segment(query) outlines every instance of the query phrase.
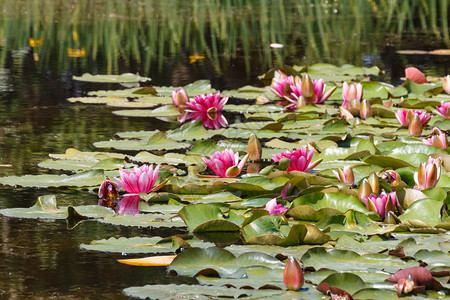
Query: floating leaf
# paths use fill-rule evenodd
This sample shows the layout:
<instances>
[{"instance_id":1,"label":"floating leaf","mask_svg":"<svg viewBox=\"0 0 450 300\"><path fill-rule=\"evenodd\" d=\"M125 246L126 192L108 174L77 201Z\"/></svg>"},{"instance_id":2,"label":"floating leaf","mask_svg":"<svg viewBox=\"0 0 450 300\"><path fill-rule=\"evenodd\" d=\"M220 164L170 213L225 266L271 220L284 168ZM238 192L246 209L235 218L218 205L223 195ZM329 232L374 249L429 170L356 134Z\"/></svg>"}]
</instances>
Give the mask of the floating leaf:
<instances>
[{"instance_id":1,"label":"floating leaf","mask_svg":"<svg viewBox=\"0 0 450 300\"><path fill-rule=\"evenodd\" d=\"M152 79L147 77L142 77L137 74L126 73L119 75L93 75L89 73L85 73L81 76L73 76L73 80L84 81L88 82L111 83L127 83L142 82L149 81Z\"/></svg>"}]
</instances>

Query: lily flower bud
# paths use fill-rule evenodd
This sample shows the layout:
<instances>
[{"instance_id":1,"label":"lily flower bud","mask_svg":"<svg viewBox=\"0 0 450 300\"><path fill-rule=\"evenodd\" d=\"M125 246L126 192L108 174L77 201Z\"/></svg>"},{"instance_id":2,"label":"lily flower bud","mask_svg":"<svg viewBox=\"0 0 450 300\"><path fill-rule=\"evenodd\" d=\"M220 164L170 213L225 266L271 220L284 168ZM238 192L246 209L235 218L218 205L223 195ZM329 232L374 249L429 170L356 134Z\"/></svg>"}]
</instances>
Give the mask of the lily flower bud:
<instances>
[{"instance_id":1,"label":"lily flower bud","mask_svg":"<svg viewBox=\"0 0 450 300\"><path fill-rule=\"evenodd\" d=\"M286 264L283 275L283 280L285 285L288 290L292 290L295 291L300 289L304 284L304 278L303 271L296 259L294 257L290 256Z\"/></svg>"},{"instance_id":2,"label":"lily flower bud","mask_svg":"<svg viewBox=\"0 0 450 300\"><path fill-rule=\"evenodd\" d=\"M304 97L309 98L313 96L314 94L314 85L311 79L308 74L305 74L301 81L301 91Z\"/></svg>"},{"instance_id":3,"label":"lily flower bud","mask_svg":"<svg viewBox=\"0 0 450 300\"><path fill-rule=\"evenodd\" d=\"M368 180L366 179L364 179L361 184L358 191L358 196L362 201L371 194L372 194L372 189L370 184Z\"/></svg>"},{"instance_id":4,"label":"lily flower bud","mask_svg":"<svg viewBox=\"0 0 450 300\"><path fill-rule=\"evenodd\" d=\"M98 192L98 196L106 201L113 201L118 200L119 196L120 186L116 183L111 181L107 178L106 178L101 185Z\"/></svg>"},{"instance_id":5,"label":"lily flower bud","mask_svg":"<svg viewBox=\"0 0 450 300\"><path fill-rule=\"evenodd\" d=\"M259 161L261 158L262 152L262 148L260 143L255 134L252 133L250 136L248 143L247 150L248 155L249 153L249 159L252 161Z\"/></svg>"},{"instance_id":6,"label":"lily flower bud","mask_svg":"<svg viewBox=\"0 0 450 300\"><path fill-rule=\"evenodd\" d=\"M382 179L385 179L391 187L395 188L396 187L400 184L401 180L401 177L398 172L397 172L393 170L388 170L384 172L382 176Z\"/></svg>"},{"instance_id":7,"label":"lily flower bud","mask_svg":"<svg viewBox=\"0 0 450 300\"><path fill-rule=\"evenodd\" d=\"M190 101L189 100L187 93L184 89L185 88L182 88L172 91L172 99L175 106L186 106L186 102Z\"/></svg>"},{"instance_id":8,"label":"lily flower bud","mask_svg":"<svg viewBox=\"0 0 450 300\"><path fill-rule=\"evenodd\" d=\"M415 113L408 128L410 135L416 137L420 136L422 132L423 128L422 123L418 115L416 114Z\"/></svg>"},{"instance_id":9,"label":"lily flower bud","mask_svg":"<svg viewBox=\"0 0 450 300\"><path fill-rule=\"evenodd\" d=\"M448 147L447 136L447 135L438 128L434 126L432 133L433 134L430 138L422 140L422 143L428 145L434 146L440 149L444 150Z\"/></svg>"},{"instance_id":10,"label":"lily flower bud","mask_svg":"<svg viewBox=\"0 0 450 300\"><path fill-rule=\"evenodd\" d=\"M360 115L363 120L365 120L368 118L373 116L372 110L370 102L369 102L365 99L363 99L361 105L360 111Z\"/></svg>"},{"instance_id":11,"label":"lily flower bud","mask_svg":"<svg viewBox=\"0 0 450 300\"><path fill-rule=\"evenodd\" d=\"M445 76L442 80L442 84L443 88L444 89L446 93L450 95L450 75Z\"/></svg>"},{"instance_id":12,"label":"lily flower bud","mask_svg":"<svg viewBox=\"0 0 450 300\"><path fill-rule=\"evenodd\" d=\"M338 170L338 171L333 170L333 172L337 179L342 183L352 186L354 185L354 175L351 167L347 165L345 166L344 166L343 170L339 169Z\"/></svg>"},{"instance_id":13,"label":"lily flower bud","mask_svg":"<svg viewBox=\"0 0 450 300\"><path fill-rule=\"evenodd\" d=\"M435 159L429 158L428 164L422 163L419 167L419 171L414 173L414 179L416 184L414 188L419 190L423 190L435 187L440 178L441 170L441 166L442 162L440 158Z\"/></svg>"},{"instance_id":14,"label":"lily flower bud","mask_svg":"<svg viewBox=\"0 0 450 300\"><path fill-rule=\"evenodd\" d=\"M378 177L376 173L374 172L372 172L369 176L368 181L371 187L372 193L378 194L380 189L380 186Z\"/></svg>"}]
</instances>

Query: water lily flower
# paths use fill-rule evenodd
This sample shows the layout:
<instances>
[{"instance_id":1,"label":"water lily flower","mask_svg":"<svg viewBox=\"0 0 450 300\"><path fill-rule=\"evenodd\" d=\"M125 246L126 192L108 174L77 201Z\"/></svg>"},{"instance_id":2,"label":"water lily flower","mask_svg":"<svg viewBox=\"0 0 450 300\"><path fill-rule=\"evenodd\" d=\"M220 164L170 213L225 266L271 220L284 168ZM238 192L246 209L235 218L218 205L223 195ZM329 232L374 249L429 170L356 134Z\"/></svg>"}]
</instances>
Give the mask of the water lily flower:
<instances>
[{"instance_id":1,"label":"water lily flower","mask_svg":"<svg viewBox=\"0 0 450 300\"><path fill-rule=\"evenodd\" d=\"M364 199L365 204L369 211L374 211L378 212L381 218L384 219L388 211L394 212L395 208L397 205L397 199L396 192L391 192L388 194L383 190L379 196L373 193Z\"/></svg>"},{"instance_id":2,"label":"water lily flower","mask_svg":"<svg viewBox=\"0 0 450 300\"><path fill-rule=\"evenodd\" d=\"M135 195L129 194L127 195L126 195L119 201L117 205L118 207L118 214L128 214L135 215L139 213L139 207L140 199L139 195Z\"/></svg>"},{"instance_id":3,"label":"water lily flower","mask_svg":"<svg viewBox=\"0 0 450 300\"><path fill-rule=\"evenodd\" d=\"M418 171L414 173L414 177L415 185L414 189L420 190L424 190L426 189L435 187L440 178L442 160L439 158L434 159L430 157L428 163L424 163L420 164Z\"/></svg>"},{"instance_id":4,"label":"water lily flower","mask_svg":"<svg viewBox=\"0 0 450 300\"><path fill-rule=\"evenodd\" d=\"M339 107L340 113L341 116L348 120L355 118L353 117L358 117L364 120L368 118L373 116L372 108L370 102L365 99L361 101L357 99L353 99L347 103L347 107L348 108L344 107L344 104Z\"/></svg>"},{"instance_id":5,"label":"water lily flower","mask_svg":"<svg viewBox=\"0 0 450 300\"><path fill-rule=\"evenodd\" d=\"M220 112L214 113L208 113L195 111L193 112L189 112L182 117L179 121L182 122L192 119L194 121L202 121L204 127L217 130L221 128L222 127L226 127L228 126L228 122L224 115Z\"/></svg>"},{"instance_id":6,"label":"water lily flower","mask_svg":"<svg viewBox=\"0 0 450 300\"><path fill-rule=\"evenodd\" d=\"M246 154L243 159L239 162L239 152L234 153L232 149L224 149L226 150L216 152L207 159L206 157L202 157L202 159L205 163L214 173L223 178L231 177L235 177L240 174L248 158L249 154Z\"/></svg>"},{"instance_id":7,"label":"water lily flower","mask_svg":"<svg viewBox=\"0 0 450 300\"><path fill-rule=\"evenodd\" d=\"M98 193L99 198L105 199L107 201L114 201L118 199L119 197L120 186L116 183L111 181L107 178L103 182L100 187Z\"/></svg>"},{"instance_id":8,"label":"water lily flower","mask_svg":"<svg viewBox=\"0 0 450 300\"><path fill-rule=\"evenodd\" d=\"M431 137L427 139L423 139L422 142L423 144L428 145L434 146L442 150L445 150L448 146L447 137L446 133L441 131L439 128L435 127L433 129L433 133Z\"/></svg>"},{"instance_id":9,"label":"water lily flower","mask_svg":"<svg viewBox=\"0 0 450 300\"><path fill-rule=\"evenodd\" d=\"M283 280L285 285L288 290L292 290L295 291L300 289L304 284L304 276L303 271L298 262L294 257L290 256L288 259L287 263L286 263L283 275Z\"/></svg>"},{"instance_id":10,"label":"water lily flower","mask_svg":"<svg viewBox=\"0 0 450 300\"><path fill-rule=\"evenodd\" d=\"M427 83L426 77L424 73L421 72L421 71L414 67L409 67L405 69L405 77L419 84Z\"/></svg>"},{"instance_id":11,"label":"water lily flower","mask_svg":"<svg viewBox=\"0 0 450 300\"><path fill-rule=\"evenodd\" d=\"M291 161L287 170L288 172L293 171L301 171L305 172L312 169L320 163L323 159L320 159L312 163L311 161L314 151L312 148L309 152L306 146L293 151L294 152L287 151L277 155L272 155L272 159L276 162L280 161L283 158L287 158Z\"/></svg>"},{"instance_id":12,"label":"water lily flower","mask_svg":"<svg viewBox=\"0 0 450 300\"><path fill-rule=\"evenodd\" d=\"M277 204L277 202L276 198L274 198L266 203L265 210L267 210L268 211L270 215L277 214L284 214L287 210L287 208L283 207L282 204Z\"/></svg>"},{"instance_id":13,"label":"water lily flower","mask_svg":"<svg viewBox=\"0 0 450 300\"><path fill-rule=\"evenodd\" d=\"M291 95L293 99L287 97L285 98L291 102L287 107L296 109L301 107L307 104L320 104L327 100L336 89L338 87L334 87L325 94L326 86L323 79L311 80L308 74L305 74L301 80L294 80L294 82L290 87L292 91L290 95Z\"/></svg>"},{"instance_id":14,"label":"water lily flower","mask_svg":"<svg viewBox=\"0 0 450 300\"><path fill-rule=\"evenodd\" d=\"M442 80L443 88L444 89L446 93L450 95L450 75L445 76Z\"/></svg>"},{"instance_id":15,"label":"water lily flower","mask_svg":"<svg viewBox=\"0 0 450 300\"><path fill-rule=\"evenodd\" d=\"M393 170L388 170L383 172L382 179L386 180L389 185L394 188L398 186L399 185L401 181L401 177L398 172L397 172Z\"/></svg>"},{"instance_id":16,"label":"water lily flower","mask_svg":"<svg viewBox=\"0 0 450 300\"><path fill-rule=\"evenodd\" d=\"M361 83L353 83L349 85L345 82L343 83L342 92L342 97L344 101L343 101L342 105L345 109L349 109L350 107L350 102L353 100L359 100L358 102L362 100L363 92L363 87Z\"/></svg>"},{"instance_id":17,"label":"water lily flower","mask_svg":"<svg viewBox=\"0 0 450 300\"><path fill-rule=\"evenodd\" d=\"M396 117L399 122L402 126L409 126L412 120L414 115L418 115L419 119L422 124L422 128L426 126L430 120L432 116L428 113L424 111L417 110L399 109L398 110L395 114Z\"/></svg>"},{"instance_id":18,"label":"water lily flower","mask_svg":"<svg viewBox=\"0 0 450 300\"><path fill-rule=\"evenodd\" d=\"M354 185L354 176L352 168L350 166L346 165L343 169L344 170L338 169L338 171L333 170L333 172L337 179L342 183L352 186Z\"/></svg>"},{"instance_id":19,"label":"water lily flower","mask_svg":"<svg viewBox=\"0 0 450 300\"><path fill-rule=\"evenodd\" d=\"M441 106L436 106L436 108L435 113L447 119L450 119L450 102L443 102L442 101ZM447 75L448 78L450 75Z\"/></svg>"},{"instance_id":20,"label":"water lily flower","mask_svg":"<svg viewBox=\"0 0 450 300\"><path fill-rule=\"evenodd\" d=\"M367 179L365 178L364 178L359 187L358 192L358 196L360 200L364 201L364 199L373 193L371 185Z\"/></svg>"},{"instance_id":21,"label":"water lily flower","mask_svg":"<svg viewBox=\"0 0 450 300\"><path fill-rule=\"evenodd\" d=\"M186 102L186 105L190 107L194 111L202 112L212 114L221 111L224 106L228 100L228 96L225 96L221 99L220 91L215 94L201 95L197 95L192 99Z\"/></svg>"},{"instance_id":22,"label":"water lily flower","mask_svg":"<svg viewBox=\"0 0 450 300\"><path fill-rule=\"evenodd\" d=\"M294 77L292 76L288 76L282 72L280 71L276 71L270 87L270 90L274 93L281 98L285 98L287 95L289 98L291 91L291 86L294 82Z\"/></svg>"},{"instance_id":23,"label":"water lily flower","mask_svg":"<svg viewBox=\"0 0 450 300\"><path fill-rule=\"evenodd\" d=\"M140 167L135 166L132 172L122 169L118 170L121 178L114 178L117 183L126 191L131 194L148 193L154 190L154 186L158 175L160 166L158 164L154 169L152 165L147 165L145 164Z\"/></svg>"},{"instance_id":24,"label":"water lily flower","mask_svg":"<svg viewBox=\"0 0 450 300\"><path fill-rule=\"evenodd\" d=\"M173 91L172 92L172 99L175 106L185 106L186 104L189 100L189 98L186 91L185 92L184 88L180 88Z\"/></svg>"}]
</instances>

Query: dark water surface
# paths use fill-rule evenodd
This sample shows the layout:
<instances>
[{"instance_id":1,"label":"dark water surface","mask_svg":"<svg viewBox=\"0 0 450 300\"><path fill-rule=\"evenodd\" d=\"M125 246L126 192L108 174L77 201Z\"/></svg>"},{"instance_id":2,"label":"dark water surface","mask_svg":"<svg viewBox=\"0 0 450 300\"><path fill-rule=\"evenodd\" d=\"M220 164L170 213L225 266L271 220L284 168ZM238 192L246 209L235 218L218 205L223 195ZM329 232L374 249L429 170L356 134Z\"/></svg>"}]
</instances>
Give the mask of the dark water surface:
<instances>
[{"instance_id":1,"label":"dark water surface","mask_svg":"<svg viewBox=\"0 0 450 300\"><path fill-rule=\"evenodd\" d=\"M0 166L0 176L51 173L36 166L51 153L63 153L68 147L90 152L95 149L92 142L111 139L117 131L163 129L161 123L151 119L129 118L113 116L113 109L102 106L71 104L66 101L67 97L82 96L91 90L121 88L115 85L74 82L72 76L89 72L95 74L117 74L129 72L151 77L155 85L177 86L187 84L199 79L209 79L216 89L233 89L247 84L262 85L256 77L271 68L288 64L308 64L326 62L340 65L348 63L360 66L378 65L385 72L381 80L400 85L404 68L413 65L432 76L443 76L450 73L450 56L424 55L401 55L395 51L408 49L429 50L449 48L448 26L447 1L438 1L439 12L425 14L416 1L399 1L411 3L410 7L399 7L396 1L379 1L376 7L372 1L328 1L333 4L310 5L326 1L101 1L6 1L0 0ZM115 262L121 255L82 251L78 245L97 239L125 236L168 236L174 232L110 226L89 221L69 230L65 221L46 221L5 218L0 216L0 298L15 299L31 298L112 299L126 298L122 293L123 288L148 284L194 282L189 278L170 278L164 268L131 267ZM19 189L0 186L0 208L31 207L40 195L56 193L60 204L96 204L96 193L84 191ZM69 48L86 51L82 57L69 57ZM285 44L283 49L271 49L269 44L275 42ZM191 63L188 56L205 55L204 59ZM34 45L29 39L43 40L41 45ZM163 124L171 128L177 124ZM403 20L404 15L413 16Z\"/></svg>"}]
</instances>

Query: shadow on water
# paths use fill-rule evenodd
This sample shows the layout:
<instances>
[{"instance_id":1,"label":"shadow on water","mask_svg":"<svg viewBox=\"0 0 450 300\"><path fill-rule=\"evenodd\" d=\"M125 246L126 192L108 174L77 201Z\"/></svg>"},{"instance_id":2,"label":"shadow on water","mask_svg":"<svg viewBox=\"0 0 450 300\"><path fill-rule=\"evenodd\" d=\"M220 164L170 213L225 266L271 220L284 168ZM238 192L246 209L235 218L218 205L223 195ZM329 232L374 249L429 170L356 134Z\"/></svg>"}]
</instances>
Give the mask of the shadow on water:
<instances>
[{"instance_id":1,"label":"shadow on water","mask_svg":"<svg viewBox=\"0 0 450 300\"><path fill-rule=\"evenodd\" d=\"M415 65L431 76L442 76L450 73L450 60L448 56L424 55L401 55L395 51L408 49L431 50L450 47L448 27L448 1L305 1L164 1L130 1L0 0L0 166L0 176L49 173L55 172L39 168L37 164L51 153L63 153L71 147L84 151L99 150L92 146L92 142L111 139L118 131L164 129L175 126L150 119L116 117L113 108L69 104L66 98L84 96L89 90L116 89L121 86L73 82L72 76L89 72L95 74L117 74L129 72L151 77L155 85L178 86L187 84L199 79L209 79L216 89L233 89L247 84L262 85L256 77L271 68L288 64L308 64L324 62L340 65L347 63L363 66L377 65L385 71L382 80L400 85L404 67ZM115 261L122 255L82 251L78 245L97 239L125 236L168 236L174 232L110 226L91 221L84 222L72 230L68 230L65 221L47 221L0 218L0 298L70 298L75 299L98 298L123 299L122 288L155 283L190 283L195 279L167 277L165 268L141 268L122 265ZM86 191L17 189L0 186L0 208L28 207L34 204L38 196L50 193L56 193L61 205L76 204L96 204L96 193ZM280 49L270 48L270 42L285 45Z\"/></svg>"}]
</instances>

